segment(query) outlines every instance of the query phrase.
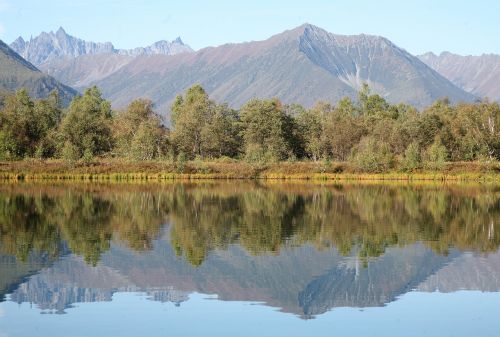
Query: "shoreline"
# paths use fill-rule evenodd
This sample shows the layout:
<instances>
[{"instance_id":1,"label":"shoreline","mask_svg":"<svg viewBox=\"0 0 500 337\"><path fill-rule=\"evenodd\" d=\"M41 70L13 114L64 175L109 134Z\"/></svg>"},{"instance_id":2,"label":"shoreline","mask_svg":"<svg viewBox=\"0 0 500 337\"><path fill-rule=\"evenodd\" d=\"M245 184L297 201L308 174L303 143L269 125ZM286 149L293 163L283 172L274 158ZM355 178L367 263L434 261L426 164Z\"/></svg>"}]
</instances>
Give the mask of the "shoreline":
<instances>
[{"instance_id":1,"label":"shoreline","mask_svg":"<svg viewBox=\"0 0 500 337\"><path fill-rule=\"evenodd\" d=\"M0 181L31 181L36 180L59 181L69 180L74 181L153 181L176 180L284 180L339 181L425 181L446 182L450 181L465 182L481 182L500 183L500 164L473 162L449 163L442 171L421 171L408 173L395 171L380 173L371 173L355 172L345 163L301 162L285 162L262 165L253 165L243 162L205 162L191 161L184 164L180 173L179 163L163 162L127 162L116 160L105 160L89 163L70 163L62 161L43 161L31 160L15 162L0 162Z\"/></svg>"}]
</instances>

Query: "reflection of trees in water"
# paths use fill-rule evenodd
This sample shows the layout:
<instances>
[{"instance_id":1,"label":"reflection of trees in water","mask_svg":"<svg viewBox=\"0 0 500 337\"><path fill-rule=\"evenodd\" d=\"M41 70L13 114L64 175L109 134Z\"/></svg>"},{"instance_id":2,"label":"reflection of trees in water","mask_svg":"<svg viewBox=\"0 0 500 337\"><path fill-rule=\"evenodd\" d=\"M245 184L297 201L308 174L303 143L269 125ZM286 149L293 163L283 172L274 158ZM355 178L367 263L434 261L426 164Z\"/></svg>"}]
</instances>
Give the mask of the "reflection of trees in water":
<instances>
[{"instance_id":1,"label":"reflection of trees in water","mask_svg":"<svg viewBox=\"0 0 500 337\"><path fill-rule=\"evenodd\" d=\"M65 241L72 252L83 256L85 261L94 265L99 261L101 254L108 250L113 237L126 243L130 247L136 250L146 250L152 248L152 242L158 235L164 216L158 211L153 210L157 197L151 193L131 193L109 192L101 193L78 188L64 187L46 190L42 188L25 190L21 186L10 193L0 193L0 223L1 247L5 253L15 255L22 260L26 259L30 251L47 252L54 258L58 256L61 242Z\"/></svg>"},{"instance_id":2,"label":"reflection of trees in water","mask_svg":"<svg viewBox=\"0 0 500 337\"><path fill-rule=\"evenodd\" d=\"M229 183L153 185L68 185L48 187L34 185L4 186L0 194L0 220L1 250L25 260L30 251L45 252L54 258L58 256L63 242L76 254L83 256L87 262L95 265L104 251L108 250L113 239L126 243L130 248L139 251L152 249L152 241L158 237L163 224L167 219L171 224L170 238L177 254L182 255L193 265L200 265L211 250L226 249L231 244L238 243L252 254L269 253L278 254L281 247L312 243L321 249L335 246L343 255L352 254L354 247L357 255L364 258L380 256L387 247L423 241L439 253L446 255L450 247L481 252L495 251L499 245L500 193L497 189L485 187L456 187L373 185L368 186L352 185L323 186L274 184L263 186L253 184Z\"/></svg>"}]
</instances>

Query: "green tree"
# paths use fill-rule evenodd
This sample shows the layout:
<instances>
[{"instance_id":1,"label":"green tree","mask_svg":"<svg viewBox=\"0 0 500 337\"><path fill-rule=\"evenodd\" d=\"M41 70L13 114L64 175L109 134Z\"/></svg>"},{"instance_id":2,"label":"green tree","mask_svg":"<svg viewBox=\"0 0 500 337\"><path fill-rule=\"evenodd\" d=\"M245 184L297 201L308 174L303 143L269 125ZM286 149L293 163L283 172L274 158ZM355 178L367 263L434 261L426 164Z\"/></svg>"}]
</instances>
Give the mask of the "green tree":
<instances>
[{"instance_id":1,"label":"green tree","mask_svg":"<svg viewBox=\"0 0 500 337\"><path fill-rule=\"evenodd\" d=\"M0 132L0 156L4 159L19 159L32 154L30 150L34 148L34 145L39 138L39 131L36 124L36 118L34 108L34 103L29 96L26 90L22 89L13 94L6 97L4 101L4 106L0 118L1 131Z\"/></svg>"},{"instance_id":2,"label":"green tree","mask_svg":"<svg viewBox=\"0 0 500 337\"><path fill-rule=\"evenodd\" d=\"M387 144L380 142L369 136L362 139L354 148L350 159L357 169L367 172L383 172L392 168L394 163L394 158Z\"/></svg>"},{"instance_id":3,"label":"green tree","mask_svg":"<svg viewBox=\"0 0 500 337\"><path fill-rule=\"evenodd\" d=\"M160 117L154 112L152 101L144 99L139 99L130 103L126 110L123 111L116 116L113 124L114 136L116 144L116 154L138 160L151 160L166 154L168 150L168 130L162 125Z\"/></svg>"},{"instance_id":4,"label":"green tree","mask_svg":"<svg viewBox=\"0 0 500 337\"><path fill-rule=\"evenodd\" d=\"M78 158L101 155L111 150L113 145L112 133L110 128L112 115L110 103L102 98L101 93L97 87L93 87L86 90L83 96L76 97L71 103L67 115L63 118L60 129L62 138L65 144L69 144Z\"/></svg>"},{"instance_id":5,"label":"green tree","mask_svg":"<svg viewBox=\"0 0 500 337\"><path fill-rule=\"evenodd\" d=\"M209 157L220 157L224 156L235 157L242 151L241 126L237 112L231 109L226 105L216 105L214 109L215 111L210 120L203 126L201 131L202 147L202 153Z\"/></svg>"},{"instance_id":6,"label":"green tree","mask_svg":"<svg viewBox=\"0 0 500 337\"><path fill-rule=\"evenodd\" d=\"M421 168L422 166L421 150L417 142L414 142L410 143L405 151L404 156L402 163L402 169L410 172Z\"/></svg>"},{"instance_id":7,"label":"green tree","mask_svg":"<svg viewBox=\"0 0 500 337\"><path fill-rule=\"evenodd\" d=\"M367 116L373 116L377 114L382 114L386 113L390 111L390 106L384 98L377 94L371 94L371 91L367 83L364 83L361 89L358 94L358 98L360 106L359 109L361 114Z\"/></svg>"},{"instance_id":8,"label":"green tree","mask_svg":"<svg viewBox=\"0 0 500 337\"><path fill-rule=\"evenodd\" d=\"M281 102L277 99L263 100L253 99L245 104L240 110L243 129L243 137L246 155L248 160L255 161L269 160L274 161L283 160L289 157L292 153L292 148L290 143L289 118L283 111Z\"/></svg>"},{"instance_id":9,"label":"green tree","mask_svg":"<svg viewBox=\"0 0 500 337\"><path fill-rule=\"evenodd\" d=\"M172 135L172 139L179 152L183 152L191 158L193 158L198 155L203 157L206 154L203 152L204 148L202 133L205 125L211 121L215 113L215 103L209 99L208 95L202 87L198 84L189 88L184 96L178 96L175 100L171 108L172 112L171 120L173 128Z\"/></svg>"},{"instance_id":10,"label":"green tree","mask_svg":"<svg viewBox=\"0 0 500 337\"><path fill-rule=\"evenodd\" d=\"M427 150L425 160L425 166L430 169L437 170L442 169L445 165L448 158L448 152L446 148L442 143L440 138L438 136Z\"/></svg>"},{"instance_id":11,"label":"green tree","mask_svg":"<svg viewBox=\"0 0 500 337\"><path fill-rule=\"evenodd\" d=\"M315 161L319 160L323 153L324 144L323 137L324 129L323 131L324 123L325 113L321 106L316 106L315 108L308 110L304 110L299 113L297 117L298 130L300 130L300 135L302 139L305 151L305 155Z\"/></svg>"},{"instance_id":12,"label":"green tree","mask_svg":"<svg viewBox=\"0 0 500 337\"><path fill-rule=\"evenodd\" d=\"M342 161L347 160L354 146L359 143L360 139L366 134L366 129L360 116L354 116L354 106L350 99L343 99L334 110L325 117L324 134L324 140L327 153L335 160Z\"/></svg>"}]
</instances>

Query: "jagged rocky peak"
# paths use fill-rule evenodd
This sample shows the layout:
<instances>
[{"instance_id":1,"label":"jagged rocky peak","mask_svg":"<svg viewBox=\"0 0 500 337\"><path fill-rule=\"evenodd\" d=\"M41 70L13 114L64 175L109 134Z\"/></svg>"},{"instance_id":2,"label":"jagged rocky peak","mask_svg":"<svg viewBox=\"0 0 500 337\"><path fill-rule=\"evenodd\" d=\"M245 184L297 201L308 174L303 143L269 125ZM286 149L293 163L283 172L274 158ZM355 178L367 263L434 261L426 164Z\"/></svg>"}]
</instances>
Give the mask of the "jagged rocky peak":
<instances>
[{"instance_id":1,"label":"jagged rocky peak","mask_svg":"<svg viewBox=\"0 0 500 337\"><path fill-rule=\"evenodd\" d=\"M278 38L290 39L299 41L301 47L307 49L311 48L316 49L321 46L321 48L341 48L348 53L353 48L357 49L362 48L376 48L380 50L393 49L398 50L398 52L405 52L385 37L374 35L361 34L357 35L343 35L331 33L320 27L307 23L305 24L275 36Z\"/></svg>"},{"instance_id":2,"label":"jagged rocky peak","mask_svg":"<svg viewBox=\"0 0 500 337\"><path fill-rule=\"evenodd\" d=\"M20 35L11 45L10 47L15 50L23 50L25 48L26 42Z\"/></svg>"},{"instance_id":3,"label":"jagged rocky peak","mask_svg":"<svg viewBox=\"0 0 500 337\"><path fill-rule=\"evenodd\" d=\"M113 52L115 47L110 43L100 43L88 42L74 37L66 33L62 26L55 32L43 32L37 37L31 37L29 41L25 41L21 36L9 46L24 58L35 65L39 65L50 60L63 57L77 57L81 55L109 52Z\"/></svg>"},{"instance_id":4,"label":"jagged rocky peak","mask_svg":"<svg viewBox=\"0 0 500 337\"><path fill-rule=\"evenodd\" d=\"M119 50L119 54L132 56L161 54L166 55L172 55L176 54L190 52L194 51L187 45L183 43L180 37L177 37L176 39L170 42L165 40L158 41L149 46L145 47L140 47L132 49L126 50Z\"/></svg>"},{"instance_id":5,"label":"jagged rocky peak","mask_svg":"<svg viewBox=\"0 0 500 337\"><path fill-rule=\"evenodd\" d=\"M44 32L26 42L21 36L9 46L24 58L35 65L40 65L48 61L64 58L74 58L84 55L90 55L109 53L133 56L144 55L162 54L169 55L193 51L188 45L184 44L179 37L171 42L165 41L159 41L150 46L131 49L116 49L111 42L98 42L86 41L72 36L67 33L61 26L56 32Z\"/></svg>"}]
</instances>

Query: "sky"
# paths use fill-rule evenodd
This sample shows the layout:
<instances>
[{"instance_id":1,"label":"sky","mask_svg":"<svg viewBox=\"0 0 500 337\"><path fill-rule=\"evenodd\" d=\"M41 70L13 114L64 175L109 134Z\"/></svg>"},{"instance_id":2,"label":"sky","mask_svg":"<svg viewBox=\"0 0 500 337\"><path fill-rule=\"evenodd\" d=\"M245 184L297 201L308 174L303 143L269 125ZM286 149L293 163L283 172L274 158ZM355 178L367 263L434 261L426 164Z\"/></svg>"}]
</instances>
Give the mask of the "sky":
<instances>
[{"instance_id":1,"label":"sky","mask_svg":"<svg viewBox=\"0 0 500 337\"><path fill-rule=\"evenodd\" d=\"M177 1L129 0L0 0L0 38L9 44L20 35L27 39L43 31L55 31L61 26L71 35L87 40L98 42L111 41L116 48L130 48L149 45L159 40L172 40L179 36L194 49L230 43L264 39L307 22L337 34L367 34L384 36L411 53L420 54L429 51L437 53L448 51L463 55L490 53L500 54L500 0L477 0L473 1L453 0L329 0L287 0L257 0L249 1L227 0L181 0Z\"/></svg>"}]
</instances>

